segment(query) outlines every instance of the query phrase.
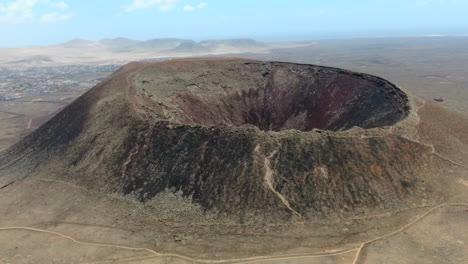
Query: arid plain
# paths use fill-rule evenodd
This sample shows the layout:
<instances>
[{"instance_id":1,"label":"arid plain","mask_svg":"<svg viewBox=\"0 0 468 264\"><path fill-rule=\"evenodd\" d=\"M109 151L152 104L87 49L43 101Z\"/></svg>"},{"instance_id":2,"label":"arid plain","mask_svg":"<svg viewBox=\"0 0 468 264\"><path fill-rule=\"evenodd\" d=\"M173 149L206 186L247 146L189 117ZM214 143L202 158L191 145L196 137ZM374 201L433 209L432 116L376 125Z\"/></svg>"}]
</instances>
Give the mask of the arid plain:
<instances>
[{"instance_id":1,"label":"arid plain","mask_svg":"<svg viewBox=\"0 0 468 264\"><path fill-rule=\"evenodd\" d=\"M27 177L21 180L7 175L0 178L0 260L4 263L348 263L461 263L468 261L468 131L468 47L468 37L427 37L423 38L401 38L315 41L287 44L295 48L262 48L261 53L240 51L237 55L230 52L220 56L315 64L342 68L380 76L396 84L411 95L411 113L405 120L369 135L359 129L345 135L364 139L369 136L396 135L413 142L430 163L420 169L433 173L424 179L434 183L436 192L429 193L427 201L390 210L367 212L347 218L335 217L305 222L293 217L287 221L273 220L267 224L256 225L254 219L241 223L234 221L219 222L219 216L210 213L178 194L169 192L158 194L157 199L142 203L117 195L104 194L70 181L61 181L54 175L47 177ZM38 124L42 124L87 89L71 89L36 95L29 94L20 99L0 102L1 141L0 150L10 147L35 128L30 122L39 119ZM104 71L95 75L86 75L86 81L104 78L111 73ZM125 58L122 62L144 59L138 56ZM47 66L61 66L65 63L79 64L84 61L72 61Z\"/></svg>"}]
</instances>

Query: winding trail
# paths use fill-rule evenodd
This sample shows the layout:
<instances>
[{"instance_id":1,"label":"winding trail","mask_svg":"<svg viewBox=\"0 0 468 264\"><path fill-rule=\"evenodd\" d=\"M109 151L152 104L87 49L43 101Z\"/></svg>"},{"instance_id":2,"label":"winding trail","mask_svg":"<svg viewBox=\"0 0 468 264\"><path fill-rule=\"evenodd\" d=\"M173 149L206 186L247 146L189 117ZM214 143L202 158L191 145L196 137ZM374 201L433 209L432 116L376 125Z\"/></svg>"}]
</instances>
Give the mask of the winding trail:
<instances>
[{"instance_id":1,"label":"winding trail","mask_svg":"<svg viewBox=\"0 0 468 264\"><path fill-rule=\"evenodd\" d=\"M122 178L124 178L126 174L127 168L128 166L132 161L133 156L137 155L139 150L138 148L138 144L136 144L135 147L135 149L131 151L127 158L127 160L123 163L121 173Z\"/></svg>"},{"instance_id":2,"label":"winding trail","mask_svg":"<svg viewBox=\"0 0 468 264\"><path fill-rule=\"evenodd\" d=\"M17 180L14 180L2 186L0 186L0 190L1 190L8 187L9 186L15 183Z\"/></svg>"},{"instance_id":3,"label":"winding trail","mask_svg":"<svg viewBox=\"0 0 468 264\"><path fill-rule=\"evenodd\" d=\"M35 228L27 227L0 227L0 231L22 230L55 235L70 240L75 243L82 245L101 247L120 249L135 251L146 251L152 254L154 259L156 257L176 258L199 263L230 263L234 264L247 263L251 263L263 261L277 260L292 259L311 258L332 256L345 254L356 250L355 248L347 249L343 249L317 254L293 254L277 256L262 256L246 258L230 259L208 260L193 258L178 254L166 253L161 253L148 248L139 248L110 244L98 243L81 241L73 237L58 232ZM102 261L92 262L90 263L98 263ZM147 255L146 257L150 258L151 255Z\"/></svg>"},{"instance_id":4,"label":"winding trail","mask_svg":"<svg viewBox=\"0 0 468 264\"><path fill-rule=\"evenodd\" d=\"M267 157L264 158L265 174L264 178L265 182L268 187L281 201L293 214L300 218L303 217L297 211L292 208L288 200L273 187L273 180L274 182L273 176L273 172L270 165L270 160L273 155L277 153L275 151Z\"/></svg>"},{"instance_id":5,"label":"winding trail","mask_svg":"<svg viewBox=\"0 0 468 264\"><path fill-rule=\"evenodd\" d=\"M460 163L456 161L449 159L437 152L433 144L429 144L423 143L420 139L418 140L410 139L405 137L405 139L406 139L414 143L420 144L427 147L431 149L431 154L445 161L468 170L468 166ZM419 111L426 105L426 101L424 100L422 104L420 106L415 109L417 118L418 118L417 124L414 126L416 127L420 124L421 120L421 118L419 114Z\"/></svg>"},{"instance_id":6,"label":"winding trail","mask_svg":"<svg viewBox=\"0 0 468 264\"><path fill-rule=\"evenodd\" d=\"M128 73L127 74L125 79L127 84L128 90L128 98L132 107L134 111L143 115L144 116L146 116L147 112L141 107L139 102L138 97L135 86L134 85L131 80L134 76L147 67L151 65L151 64L143 66L141 68L137 69L132 72Z\"/></svg>"},{"instance_id":7,"label":"winding trail","mask_svg":"<svg viewBox=\"0 0 468 264\"><path fill-rule=\"evenodd\" d=\"M230 259L208 260L193 258L177 254L161 253L148 248L139 248L117 245L81 241L72 237L58 232L35 228L27 227L0 227L0 231L22 230L50 234L55 235L72 241L78 244L91 246L121 249L135 251L145 251L151 253L151 255L143 256L126 260L146 259L167 257L168 258L176 258L198 263L243 264L270 261L300 259L324 257L341 255L356 251L356 255L352 264L359 264L362 259L362 251L373 242L388 238L404 231L420 221L433 212L443 207L450 206L468 206L468 203L443 203L430 209L406 225L392 232L375 238L360 244L358 248L342 249L316 254L295 254L275 256L262 256L247 258ZM90 263L99 263L106 262L106 260L94 262L87 262Z\"/></svg>"},{"instance_id":8,"label":"winding trail","mask_svg":"<svg viewBox=\"0 0 468 264\"><path fill-rule=\"evenodd\" d=\"M460 179L459 182L461 184L467 187L468 187L468 181L467 181Z\"/></svg>"},{"instance_id":9,"label":"winding trail","mask_svg":"<svg viewBox=\"0 0 468 264\"><path fill-rule=\"evenodd\" d=\"M124 246L109 244L105 244L90 242L84 242L67 235L58 232L41 229L28 227L2 227L1 226L0 231L17 230L23 230L36 232L50 234L62 237L63 238L68 239L78 244L91 246L104 247L121 249L137 251L147 251L156 255L162 255L157 252L153 250L146 248L136 248Z\"/></svg>"},{"instance_id":10,"label":"winding trail","mask_svg":"<svg viewBox=\"0 0 468 264\"><path fill-rule=\"evenodd\" d=\"M274 179L273 177L274 173L272 169L271 168L271 163L270 159L277 153L277 150L274 150L268 157L264 156L264 165L265 171L264 180L265 184L268 188L272 192L278 197L288 210L292 212L292 214L296 216L300 219L302 218L301 214L292 208L288 200L280 193L274 188ZM260 147L261 146L257 145L254 150L256 154L261 156L260 153Z\"/></svg>"},{"instance_id":11,"label":"winding trail","mask_svg":"<svg viewBox=\"0 0 468 264\"><path fill-rule=\"evenodd\" d=\"M423 219L431 213L443 207L448 206L468 206L468 203L444 203L439 205L432 208L421 215L411 222L404 226L399 229L387 234L373 239L366 242L362 243L360 247L358 248L356 256L352 264L359 264L361 260L361 254L364 248L368 246L372 243L377 241L380 240L391 237L395 235L404 231Z\"/></svg>"},{"instance_id":12,"label":"winding trail","mask_svg":"<svg viewBox=\"0 0 468 264\"><path fill-rule=\"evenodd\" d=\"M25 116L27 115L12 112L6 111L0 111L0 113L9 114L7 115L21 116Z\"/></svg>"},{"instance_id":13,"label":"winding trail","mask_svg":"<svg viewBox=\"0 0 468 264\"><path fill-rule=\"evenodd\" d=\"M393 236L407 229L416 223L420 221L425 217L434 211L444 206L468 206L468 203L445 203L434 207L413 221L409 223L403 227L393 232L366 242L365 242L358 248L356 256L352 264L359 264L362 259L362 251L373 242ZM431 149L431 154L443 160L456 165L465 169L468 169L468 167L462 164L447 158L437 152L435 148L432 144L425 144L418 140L408 139L410 138L404 138L414 143L423 145ZM426 104L425 99L422 104L415 109L416 114L417 118L417 124L414 126L416 127L420 124L421 120L419 112ZM468 186L468 183L460 179L459 182L464 185Z\"/></svg>"}]
</instances>

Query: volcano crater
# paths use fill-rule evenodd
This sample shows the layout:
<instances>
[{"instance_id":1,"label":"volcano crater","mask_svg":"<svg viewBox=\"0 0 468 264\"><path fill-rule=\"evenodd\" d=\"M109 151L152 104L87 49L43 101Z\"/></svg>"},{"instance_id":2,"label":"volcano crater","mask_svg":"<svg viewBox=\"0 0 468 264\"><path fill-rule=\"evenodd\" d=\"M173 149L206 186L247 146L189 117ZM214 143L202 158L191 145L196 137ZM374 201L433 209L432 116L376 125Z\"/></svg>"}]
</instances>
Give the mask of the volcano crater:
<instances>
[{"instance_id":1,"label":"volcano crater","mask_svg":"<svg viewBox=\"0 0 468 264\"><path fill-rule=\"evenodd\" d=\"M410 204L421 204L431 187L427 185L427 147L392 133L382 127L393 126L403 120L409 120L410 108L408 96L393 84L378 77L329 67L279 62L265 62L242 59L185 59L151 63L132 63L125 66L75 101L47 123L4 153L2 162L9 172L46 178L53 174L59 181L72 182L88 189L130 197L144 203L156 201L167 192L180 194L205 210L242 218L251 215L275 216L282 220L299 215L306 217L329 216L338 212L347 213L364 212L372 209L389 210Z\"/></svg>"},{"instance_id":2,"label":"volcano crater","mask_svg":"<svg viewBox=\"0 0 468 264\"><path fill-rule=\"evenodd\" d=\"M280 131L292 129L303 131L318 129L337 131L346 130L356 126L366 129L392 125L406 117L409 112L408 99L405 93L389 82L378 77L332 68L309 65L275 62L268 63L262 62L229 63L225 61L223 67L219 67L219 61L203 61L204 71L195 74L192 67L197 61L173 61L169 67L160 68L157 66L139 71L133 79L138 94L142 97L141 102L152 102L146 104L147 109L152 109L159 119L169 112L170 120L177 123L207 126L229 126L246 127L253 126L265 131Z\"/></svg>"}]
</instances>

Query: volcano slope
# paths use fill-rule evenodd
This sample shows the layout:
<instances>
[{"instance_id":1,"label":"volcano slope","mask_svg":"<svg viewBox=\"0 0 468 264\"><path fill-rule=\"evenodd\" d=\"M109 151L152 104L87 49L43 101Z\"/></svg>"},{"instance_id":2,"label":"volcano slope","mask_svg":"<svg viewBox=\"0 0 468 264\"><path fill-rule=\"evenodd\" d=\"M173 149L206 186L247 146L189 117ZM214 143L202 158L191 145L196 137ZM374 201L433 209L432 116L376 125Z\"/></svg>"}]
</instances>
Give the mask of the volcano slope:
<instances>
[{"instance_id":1,"label":"volcano slope","mask_svg":"<svg viewBox=\"0 0 468 264\"><path fill-rule=\"evenodd\" d=\"M465 119L452 115L407 94L392 84L378 77L320 66L239 59L194 59L151 63L130 63L74 102L43 126L1 154L0 172L4 225L36 226L49 230L70 231L71 226L80 226L80 237L104 243L126 240L128 245L200 257L215 257L250 256L283 252L301 253L340 247L345 262L355 245L400 228L429 207L449 203L466 202L466 162L468 139ZM440 136L441 122L448 126L458 125L457 131ZM446 145L457 144L456 151ZM418 113L427 108L426 116Z\"/></svg>"}]
</instances>

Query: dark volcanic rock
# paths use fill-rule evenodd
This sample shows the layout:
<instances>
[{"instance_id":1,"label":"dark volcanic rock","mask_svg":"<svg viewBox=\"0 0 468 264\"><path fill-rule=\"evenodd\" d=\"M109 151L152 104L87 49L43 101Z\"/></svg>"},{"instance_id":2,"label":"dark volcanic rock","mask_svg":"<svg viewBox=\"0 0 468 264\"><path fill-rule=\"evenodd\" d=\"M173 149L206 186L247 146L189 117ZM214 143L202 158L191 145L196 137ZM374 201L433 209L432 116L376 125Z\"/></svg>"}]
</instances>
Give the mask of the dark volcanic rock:
<instances>
[{"instance_id":1,"label":"dark volcanic rock","mask_svg":"<svg viewBox=\"0 0 468 264\"><path fill-rule=\"evenodd\" d=\"M207 60L180 60L157 63L134 63L126 66L80 98L39 129L3 154L1 168L9 173L28 173L34 177L53 177L72 182L88 188L131 196L143 202L157 198L160 193L167 190L181 193L207 209L237 215L256 213L282 216L295 215L310 217L341 211L363 211L374 208L389 209L407 203L416 203L425 197L425 191L430 190L424 181L424 168L426 147L376 128L396 124L409 114L408 97L392 84L378 77L325 67L275 62L261 62L238 59ZM356 126L370 130L350 129Z\"/></svg>"}]
</instances>

